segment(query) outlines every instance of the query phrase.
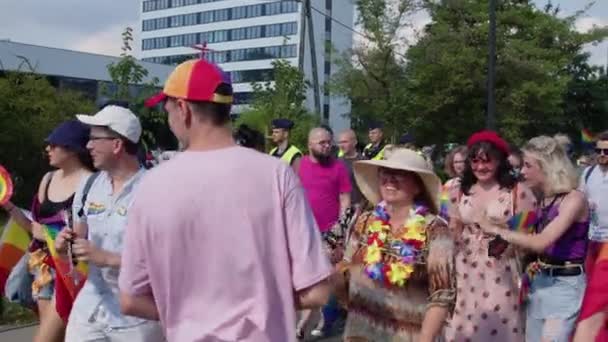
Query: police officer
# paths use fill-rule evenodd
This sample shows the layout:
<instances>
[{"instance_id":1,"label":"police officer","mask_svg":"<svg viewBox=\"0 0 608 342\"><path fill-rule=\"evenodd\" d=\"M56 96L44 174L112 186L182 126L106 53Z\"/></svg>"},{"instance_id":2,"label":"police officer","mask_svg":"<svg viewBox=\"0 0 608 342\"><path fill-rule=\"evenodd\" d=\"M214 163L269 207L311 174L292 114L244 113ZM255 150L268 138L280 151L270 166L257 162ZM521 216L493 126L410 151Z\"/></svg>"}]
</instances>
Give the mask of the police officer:
<instances>
[{"instance_id":1,"label":"police officer","mask_svg":"<svg viewBox=\"0 0 608 342\"><path fill-rule=\"evenodd\" d=\"M376 160L380 160L384 158L384 150L386 145L383 138L383 127L382 123L378 122L374 122L369 125L369 143L365 147L363 151L363 155L365 159Z\"/></svg>"},{"instance_id":2,"label":"police officer","mask_svg":"<svg viewBox=\"0 0 608 342\"><path fill-rule=\"evenodd\" d=\"M294 124L290 119L275 119L271 122L272 126L272 140L276 147L271 150L269 154L282 160L286 163L292 166L297 173L302 153L297 147L289 144L289 131L293 128Z\"/></svg>"}]
</instances>

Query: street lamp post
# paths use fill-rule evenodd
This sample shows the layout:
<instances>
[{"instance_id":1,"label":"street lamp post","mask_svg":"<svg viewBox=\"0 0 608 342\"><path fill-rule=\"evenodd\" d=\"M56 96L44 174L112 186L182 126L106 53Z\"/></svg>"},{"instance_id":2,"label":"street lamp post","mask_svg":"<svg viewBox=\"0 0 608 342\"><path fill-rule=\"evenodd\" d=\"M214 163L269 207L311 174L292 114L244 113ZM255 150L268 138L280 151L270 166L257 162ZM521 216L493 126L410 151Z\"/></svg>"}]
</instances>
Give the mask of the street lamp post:
<instances>
[{"instance_id":1,"label":"street lamp post","mask_svg":"<svg viewBox=\"0 0 608 342\"><path fill-rule=\"evenodd\" d=\"M491 129L496 129L496 102L495 98L496 68L496 0L489 0L489 29L488 44L489 48L488 61L487 90L487 105L486 128Z\"/></svg>"}]
</instances>

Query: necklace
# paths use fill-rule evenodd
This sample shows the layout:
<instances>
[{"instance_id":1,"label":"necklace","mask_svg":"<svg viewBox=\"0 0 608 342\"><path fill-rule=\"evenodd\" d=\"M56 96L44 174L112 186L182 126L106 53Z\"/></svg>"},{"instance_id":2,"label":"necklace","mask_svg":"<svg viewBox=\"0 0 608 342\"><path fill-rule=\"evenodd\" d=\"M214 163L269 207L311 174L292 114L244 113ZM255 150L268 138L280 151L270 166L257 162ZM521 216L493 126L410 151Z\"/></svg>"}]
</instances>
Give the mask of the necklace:
<instances>
[{"instance_id":1,"label":"necklace","mask_svg":"<svg viewBox=\"0 0 608 342\"><path fill-rule=\"evenodd\" d=\"M393 234L389 223L390 217L385 206L380 204L374 209L372 223L367 227L365 239L362 243L365 247L364 260L364 272L372 279L383 283L388 286L404 287L413 272L415 264L420 261L422 251L426 245L426 234L428 207L417 204L409 211L409 215L401 233Z\"/></svg>"}]
</instances>

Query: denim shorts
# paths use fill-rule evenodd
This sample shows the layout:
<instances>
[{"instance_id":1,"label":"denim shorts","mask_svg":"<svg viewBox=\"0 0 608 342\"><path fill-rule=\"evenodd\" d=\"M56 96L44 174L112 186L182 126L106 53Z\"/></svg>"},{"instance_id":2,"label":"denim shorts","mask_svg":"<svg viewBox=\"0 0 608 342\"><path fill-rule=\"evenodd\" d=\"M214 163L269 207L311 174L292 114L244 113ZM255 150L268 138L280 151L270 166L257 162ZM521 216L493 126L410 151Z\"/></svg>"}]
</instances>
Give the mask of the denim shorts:
<instances>
[{"instance_id":1,"label":"denim shorts","mask_svg":"<svg viewBox=\"0 0 608 342\"><path fill-rule=\"evenodd\" d=\"M574 276L554 276L544 273L537 274L532 281L528 298L526 328L526 341L541 341L543 337L553 342L568 342L574 329L575 325L581 306L586 286L586 276L583 271L580 275ZM553 325L545 326L545 320L554 320Z\"/></svg>"}]
</instances>

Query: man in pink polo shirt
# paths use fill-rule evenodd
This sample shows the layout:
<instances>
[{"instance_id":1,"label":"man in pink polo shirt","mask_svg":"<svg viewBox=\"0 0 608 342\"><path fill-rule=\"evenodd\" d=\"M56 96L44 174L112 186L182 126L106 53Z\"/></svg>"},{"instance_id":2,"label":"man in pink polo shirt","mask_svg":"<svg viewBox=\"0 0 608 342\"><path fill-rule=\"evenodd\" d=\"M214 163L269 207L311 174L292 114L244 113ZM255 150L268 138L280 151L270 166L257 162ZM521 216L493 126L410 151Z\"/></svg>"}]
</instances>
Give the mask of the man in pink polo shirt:
<instances>
[{"instance_id":1,"label":"man in pink polo shirt","mask_svg":"<svg viewBox=\"0 0 608 342\"><path fill-rule=\"evenodd\" d=\"M177 342L230 341L270 342L295 340L295 309L321 307L329 298L330 286L327 280L333 270L323 250L319 232L297 177L288 165L275 158L235 144L229 123L232 88L220 68L201 59L184 62L169 76L162 93L148 101L148 106L163 102L171 129L186 150L152 170L141 182L129 213L119 280L122 311L128 315L160 320L168 340Z\"/></svg>"}]
</instances>

